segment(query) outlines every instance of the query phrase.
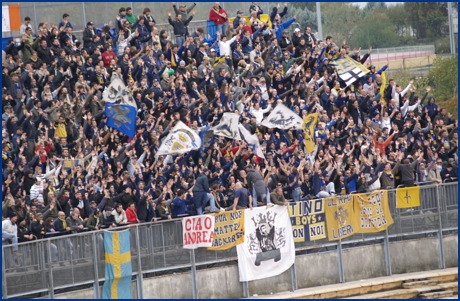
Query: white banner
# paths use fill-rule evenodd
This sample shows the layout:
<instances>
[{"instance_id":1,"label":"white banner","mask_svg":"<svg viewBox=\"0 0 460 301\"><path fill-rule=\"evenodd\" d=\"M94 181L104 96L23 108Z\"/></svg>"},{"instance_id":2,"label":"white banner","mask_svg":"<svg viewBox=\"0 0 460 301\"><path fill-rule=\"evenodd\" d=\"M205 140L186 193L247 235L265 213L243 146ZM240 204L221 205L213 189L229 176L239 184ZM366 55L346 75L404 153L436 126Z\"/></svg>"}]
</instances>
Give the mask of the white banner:
<instances>
[{"instance_id":1,"label":"white banner","mask_svg":"<svg viewBox=\"0 0 460 301\"><path fill-rule=\"evenodd\" d=\"M180 120L164 140L157 153L157 157L160 155L170 155L183 154L193 150L199 149L201 146L201 140L199 136L192 130L183 123Z\"/></svg>"},{"instance_id":2,"label":"white banner","mask_svg":"<svg viewBox=\"0 0 460 301\"><path fill-rule=\"evenodd\" d=\"M277 128L281 129L290 130L294 129L297 130L301 130L302 128L303 119L298 115L283 104L279 103L273 110L270 115L260 124L268 128Z\"/></svg>"},{"instance_id":3,"label":"white banner","mask_svg":"<svg viewBox=\"0 0 460 301\"><path fill-rule=\"evenodd\" d=\"M255 152L257 156L262 158L265 159L264 153L263 152L260 146L259 140L255 134L251 135L250 133L243 125L239 124L238 126L242 134L244 139L248 144L249 147Z\"/></svg>"},{"instance_id":4,"label":"white banner","mask_svg":"<svg viewBox=\"0 0 460 301\"><path fill-rule=\"evenodd\" d=\"M188 217L182 219L183 231L183 249L194 249L200 247L211 247L213 242L215 219L215 217L211 215L206 215L202 216L198 216Z\"/></svg>"},{"instance_id":5,"label":"white banner","mask_svg":"<svg viewBox=\"0 0 460 301\"><path fill-rule=\"evenodd\" d=\"M131 93L126 87L122 80L115 78L108 87L106 87L103 93L103 100L108 103L114 103L120 100L119 104L127 104L133 106L137 109L137 105Z\"/></svg>"},{"instance_id":6,"label":"white banner","mask_svg":"<svg viewBox=\"0 0 460 301\"><path fill-rule=\"evenodd\" d=\"M228 138L238 140L242 140L238 130L239 116L238 114L232 113L224 113L221 119L219 124L210 129L214 131L214 135L227 137Z\"/></svg>"},{"instance_id":7,"label":"white banner","mask_svg":"<svg viewBox=\"0 0 460 301\"><path fill-rule=\"evenodd\" d=\"M10 26L10 20L9 7L7 6L2 6L2 32L9 32L11 31Z\"/></svg>"},{"instance_id":8,"label":"white banner","mask_svg":"<svg viewBox=\"0 0 460 301\"><path fill-rule=\"evenodd\" d=\"M265 207L259 207L245 210L245 242L237 246L239 274L240 282L262 279L279 275L291 267L295 261L295 249L290 218L287 207L275 205L269 208Z\"/></svg>"}]
</instances>

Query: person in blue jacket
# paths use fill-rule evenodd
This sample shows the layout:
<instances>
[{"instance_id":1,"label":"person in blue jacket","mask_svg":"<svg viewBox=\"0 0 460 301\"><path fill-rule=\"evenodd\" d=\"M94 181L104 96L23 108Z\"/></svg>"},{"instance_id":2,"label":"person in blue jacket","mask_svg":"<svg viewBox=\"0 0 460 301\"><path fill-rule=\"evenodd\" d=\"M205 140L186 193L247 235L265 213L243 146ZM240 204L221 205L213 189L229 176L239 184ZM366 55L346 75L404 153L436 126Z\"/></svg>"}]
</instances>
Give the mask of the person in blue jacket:
<instances>
[{"instance_id":1,"label":"person in blue jacket","mask_svg":"<svg viewBox=\"0 0 460 301\"><path fill-rule=\"evenodd\" d=\"M282 38L282 34L284 30L290 26L296 19L297 16L295 14L294 17L286 21L279 25L276 24L276 21L273 25L274 30L272 31L276 32L276 39L279 40Z\"/></svg>"},{"instance_id":2,"label":"person in blue jacket","mask_svg":"<svg viewBox=\"0 0 460 301\"><path fill-rule=\"evenodd\" d=\"M172 217L174 218L180 215L188 213L186 211L187 205L191 205L194 201L190 198L187 199L184 191L180 189L177 192L176 198L174 199L172 203L174 207L173 206L172 213Z\"/></svg>"}]
</instances>

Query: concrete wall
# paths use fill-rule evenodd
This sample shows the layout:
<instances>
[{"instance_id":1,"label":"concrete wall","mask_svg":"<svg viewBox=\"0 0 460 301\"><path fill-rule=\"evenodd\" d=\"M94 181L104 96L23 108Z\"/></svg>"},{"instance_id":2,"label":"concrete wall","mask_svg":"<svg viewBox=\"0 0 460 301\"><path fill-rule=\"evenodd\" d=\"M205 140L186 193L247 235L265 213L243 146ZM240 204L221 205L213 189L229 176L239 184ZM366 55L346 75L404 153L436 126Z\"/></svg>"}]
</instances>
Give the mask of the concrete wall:
<instances>
[{"instance_id":1,"label":"concrete wall","mask_svg":"<svg viewBox=\"0 0 460 301\"><path fill-rule=\"evenodd\" d=\"M446 268L457 267L458 267L458 236L448 236L443 239L444 252L444 256L446 267Z\"/></svg>"},{"instance_id":2,"label":"concrete wall","mask_svg":"<svg viewBox=\"0 0 460 301\"><path fill-rule=\"evenodd\" d=\"M350 248L342 250L342 256L344 275L345 281L353 281L374 278L384 276L386 275L384 247L381 243L380 245L374 245Z\"/></svg>"},{"instance_id":3,"label":"concrete wall","mask_svg":"<svg viewBox=\"0 0 460 301\"><path fill-rule=\"evenodd\" d=\"M439 252L438 239L435 237L390 243L390 257L393 274L398 274L439 269ZM330 284L339 283L337 251L331 251L313 254L296 256L295 264L297 284L299 289ZM345 282L378 277L386 275L384 251L382 244L343 249L342 253ZM239 280L238 265L231 265L197 271L197 290L199 299L238 298L243 298L243 287ZM143 293L145 299L192 299L191 272L186 272L143 279ZM249 296L291 291L291 280L290 271L288 270L278 276L256 281L248 282ZM444 238L444 254L446 267L458 267L458 236L449 236ZM93 299L93 289L87 289L79 291L60 295L55 298ZM133 283L133 290L135 290L135 283ZM133 297L137 296L134 291Z\"/></svg>"}]
</instances>

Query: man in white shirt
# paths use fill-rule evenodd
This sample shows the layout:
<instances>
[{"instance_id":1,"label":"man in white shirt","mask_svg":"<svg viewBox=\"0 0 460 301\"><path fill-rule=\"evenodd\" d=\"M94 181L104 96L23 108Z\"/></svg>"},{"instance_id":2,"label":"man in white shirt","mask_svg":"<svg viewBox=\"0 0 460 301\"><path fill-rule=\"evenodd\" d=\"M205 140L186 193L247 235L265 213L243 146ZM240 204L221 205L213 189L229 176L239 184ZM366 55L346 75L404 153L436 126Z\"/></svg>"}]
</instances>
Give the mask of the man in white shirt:
<instances>
[{"instance_id":1,"label":"man in white shirt","mask_svg":"<svg viewBox=\"0 0 460 301\"><path fill-rule=\"evenodd\" d=\"M232 38L229 40L228 41L226 35L222 35L221 37L221 34L218 30L217 32L217 38L219 41L218 43L220 56L230 56L231 58L232 53L230 45L238 38L238 35L236 35Z\"/></svg>"},{"instance_id":2,"label":"man in white shirt","mask_svg":"<svg viewBox=\"0 0 460 301\"><path fill-rule=\"evenodd\" d=\"M33 29L31 23L30 25L31 21L30 16L29 18L28 16L24 18L24 25L23 23L20 27L20 34L22 35L26 33L26 30L29 26L32 30L32 34L33 33Z\"/></svg>"},{"instance_id":3,"label":"man in white shirt","mask_svg":"<svg viewBox=\"0 0 460 301\"><path fill-rule=\"evenodd\" d=\"M259 103L257 103L252 106L251 107L249 113L256 118L257 124L259 124L261 123L263 119L263 115L268 112L269 112L271 108L271 104L268 105L266 109L261 109Z\"/></svg>"},{"instance_id":4,"label":"man in white shirt","mask_svg":"<svg viewBox=\"0 0 460 301\"><path fill-rule=\"evenodd\" d=\"M43 188L41 184L41 179L37 177L35 179L35 184L31 187L30 192L30 198L31 200L36 199L38 200L40 206L43 208L45 207L44 205Z\"/></svg>"},{"instance_id":5,"label":"man in white shirt","mask_svg":"<svg viewBox=\"0 0 460 301\"><path fill-rule=\"evenodd\" d=\"M17 214L13 212L14 213L10 213L9 218L5 219L2 223L2 242L11 239L13 246L13 252L14 254L18 254L18 248L17 227L16 223L17 219Z\"/></svg>"}]
</instances>

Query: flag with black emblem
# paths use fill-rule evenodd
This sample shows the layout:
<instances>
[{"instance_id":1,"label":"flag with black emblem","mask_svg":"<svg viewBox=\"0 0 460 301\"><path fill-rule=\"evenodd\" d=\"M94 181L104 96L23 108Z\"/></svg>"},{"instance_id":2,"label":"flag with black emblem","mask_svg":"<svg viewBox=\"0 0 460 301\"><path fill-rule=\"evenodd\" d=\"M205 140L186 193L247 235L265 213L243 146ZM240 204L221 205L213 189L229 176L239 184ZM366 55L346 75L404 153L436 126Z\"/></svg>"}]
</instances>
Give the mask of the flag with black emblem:
<instances>
[{"instance_id":1,"label":"flag with black emblem","mask_svg":"<svg viewBox=\"0 0 460 301\"><path fill-rule=\"evenodd\" d=\"M298 115L283 104L279 103L273 110L270 115L260 124L268 128L277 128L287 130L291 130L293 129L298 130L302 130L303 119Z\"/></svg>"},{"instance_id":2,"label":"flag with black emblem","mask_svg":"<svg viewBox=\"0 0 460 301\"><path fill-rule=\"evenodd\" d=\"M214 131L214 135L219 136L227 137L228 138L238 140L242 140L238 129L239 117L240 116L234 113L224 113L218 125L213 127L212 130Z\"/></svg>"},{"instance_id":3,"label":"flag with black emblem","mask_svg":"<svg viewBox=\"0 0 460 301\"><path fill-rule=\"evenodd\" d=\"M345 83L347 87L367 74L369 71L365 66L349 57L345 57L330 61L330 65L336 69L339 76Z\"/></svg>"}]
</instances>

